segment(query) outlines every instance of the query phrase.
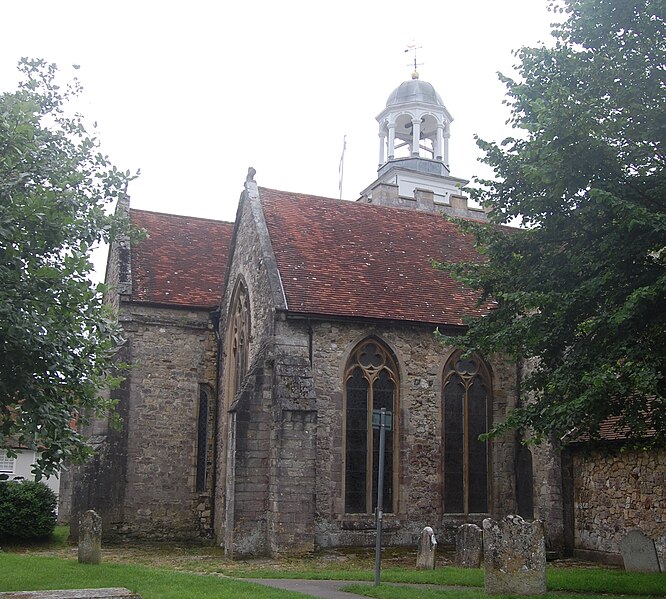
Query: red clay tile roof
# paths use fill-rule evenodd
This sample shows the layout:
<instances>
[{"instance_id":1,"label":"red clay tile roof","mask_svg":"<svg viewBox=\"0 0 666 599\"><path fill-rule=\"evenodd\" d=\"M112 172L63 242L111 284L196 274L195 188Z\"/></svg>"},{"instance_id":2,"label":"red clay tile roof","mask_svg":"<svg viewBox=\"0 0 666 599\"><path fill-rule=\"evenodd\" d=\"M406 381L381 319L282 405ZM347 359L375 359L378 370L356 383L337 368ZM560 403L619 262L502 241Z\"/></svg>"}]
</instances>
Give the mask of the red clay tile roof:
<instances>
[{"instance_id":1,"label":"red clay tile roof","mask_svg":"<svg viewBox=\"0 0 666 599\"><path fill-rule=\"evenodd\" d=\"M435 324L462 325L464 316L484 314L490 307L476 307L478 294L452 279L448 273L436 270L430 266L429 258L449 262L479 259L469 236L464 236L455 225L445 220L441 215L332 199L260 188L260 198L290 312L348 317L363 317L420 322Z\"/></svg>"},{"instance_id":2,"label":"red clay tile roof","mask_svg":"<svg viewBox=\"0 0 666 599\"><path fill-rule=\"evenodd\" d=\"M613 415L608 417L600 423L596 440L609 441L625 441L631 437L631 431L629 427L620 425L621 416L617 415ZM590 436L587 434L579 434L572 439L571 443L584 443L590 441ZM650 427L645 432L644 437L647 439L655 436L656 432L655 428ZM646 422L652 422L648 420L650 417L649 412L646 416Z\"/></svg>"},{"instance_id":3,"label":"red clay tile roof","mask_svg":"<svg viewBox=\"0 0 666 599\"><path fill-rule=\"evenodd\" d=\"M217 307L221 301L222 286L227 264L228 252L234 225L228 222L130 209L130 220L132 224L146 230L149 237L133 245L131 254L132 300L142 302L191 307Z\"/></svg>"}]
</instances>

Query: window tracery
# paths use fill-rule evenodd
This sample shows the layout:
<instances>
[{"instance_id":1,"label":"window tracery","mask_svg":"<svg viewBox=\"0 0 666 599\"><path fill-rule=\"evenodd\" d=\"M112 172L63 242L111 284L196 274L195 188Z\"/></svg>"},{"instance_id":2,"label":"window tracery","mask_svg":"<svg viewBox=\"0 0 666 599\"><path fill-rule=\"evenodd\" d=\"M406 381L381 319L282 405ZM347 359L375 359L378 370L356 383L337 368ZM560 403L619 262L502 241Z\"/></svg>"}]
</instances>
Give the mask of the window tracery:
<instances>
[{"instance_id":1,"label":"window tracery","mask_svg":"<svg viewBox=\"0 0 666 599\"><path fill-rule=\"evenodd\" d=\"M384 456L385 460L383 505L384 511L389 513L394 510L394 474L396 470L396 454L394 446L397 435L398 371L395 362L387 349L378 340L370 339L363 342L352 352L345 371L345 513L371 513L376 506L379 459L379 438L378 415L382 408L386 408L387 420ZM373 428L373 414L375 423Z\"/></svg>"},{"instance_id":2,"label":"window tracery","mask_svg":"<svg viewBox=\"0 0 666 599\"><path fill-rule=\"evenodd\" d=\"M238 285L235 293L230 314L229 339L229 388L228 401L232 402L241 385L243 378L247 372L250 334L250 321L249 300L247 290L242 280Z\"/></svg>"},{"instance_id":3,"label":"window tracery","mask_svg":"<svg viewBox=\"0 0 666 599\"><path fill-rule=\"evenodd\" d=\"M456 352L445 366L443 378L443 404L444 498L444 513L487 513L489 509L489 451L488 442L479 440L479 436L488 432L491 419L489 411L490 403L490 379L488 371L480 358L476 356L463 360L460 352Z\"/></svg>"}]
</instances>

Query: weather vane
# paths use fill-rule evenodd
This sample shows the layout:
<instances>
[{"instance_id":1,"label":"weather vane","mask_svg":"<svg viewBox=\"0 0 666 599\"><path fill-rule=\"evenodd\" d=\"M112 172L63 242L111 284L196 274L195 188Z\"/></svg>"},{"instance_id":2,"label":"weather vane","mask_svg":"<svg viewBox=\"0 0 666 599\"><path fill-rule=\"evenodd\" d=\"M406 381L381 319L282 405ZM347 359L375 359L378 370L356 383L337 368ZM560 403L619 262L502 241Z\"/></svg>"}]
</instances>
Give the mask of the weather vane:
<instances>
[{"instance_id":1,"label":"weather vane","mask_svg":"<svg viewBox=\"0 0 666 599\"><path fill-rule=\"evenodd\" d=\"M414 71L417 72L417 67L422 65L424 63L417 63L417 50L420 50L422 47L414 42L407 45L407 47L404 51L405 53L413 51L413 61ZM410 62L407 66L411 66Z\"/></svg>"}]
</instances>

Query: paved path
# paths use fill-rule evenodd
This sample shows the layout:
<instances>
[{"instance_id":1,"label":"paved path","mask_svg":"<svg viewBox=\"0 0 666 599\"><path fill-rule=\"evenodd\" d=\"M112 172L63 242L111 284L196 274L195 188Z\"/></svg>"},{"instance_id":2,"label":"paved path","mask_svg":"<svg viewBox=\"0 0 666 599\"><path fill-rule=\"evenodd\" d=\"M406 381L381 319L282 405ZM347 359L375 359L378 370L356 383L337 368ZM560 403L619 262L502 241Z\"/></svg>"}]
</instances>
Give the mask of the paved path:
<instances>
[{"instance_id":1,"label":"paved path","mask_svg":"<svg viewBox=\"0 0 666 599\"><path fill-rule=\"evenodd\" d=\"M323 599L358 599L363 596L352 593L344 592L339 589L350 584L365 584L372 585L372 582L362 581L324 580L282 579L244 579L237 579L275 588L303 593L310 596ZM456 590L469 590L476 587L469 587L425 584L407 583L397 583L387 582L382 584L420 588Z\"/></svg>"},{"instance_id":2,"label":"paved path","mask_svg":"<svg viewBox=\"0 0 666 599\"><path fill-rule=\"evenodd\" d=\"M241 580L290 591L300 592L311 596L324 599L359 599L360 595L345 592L338 590L342 587L353 583L352 581L326 580L277 579L245 579L238 579Z\"/></svg>"}]
</instances>

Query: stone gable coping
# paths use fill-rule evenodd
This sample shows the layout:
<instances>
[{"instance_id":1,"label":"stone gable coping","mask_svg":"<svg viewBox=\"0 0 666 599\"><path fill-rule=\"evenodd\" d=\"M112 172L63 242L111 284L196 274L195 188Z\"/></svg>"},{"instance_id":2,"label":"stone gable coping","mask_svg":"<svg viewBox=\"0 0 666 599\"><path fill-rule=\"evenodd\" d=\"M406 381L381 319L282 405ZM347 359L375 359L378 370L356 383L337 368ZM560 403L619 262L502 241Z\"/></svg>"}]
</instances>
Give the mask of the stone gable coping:
<instances>
[{"instance_id":1,"label":"stone gable coping","mask_svg":"<svg viewBox=\"0 0 666 599\"><path fill-rule=\"evenodd\" d=\"M261 258L265 266L269 282L274 307L278 310L287 310L288 306L283 284L276 260L271 238L267 226L262 203L260 199L260 192L258 191L256 195L248 195L252 217L254 221L261 248Z\"/></svg>"}]
</instances>

